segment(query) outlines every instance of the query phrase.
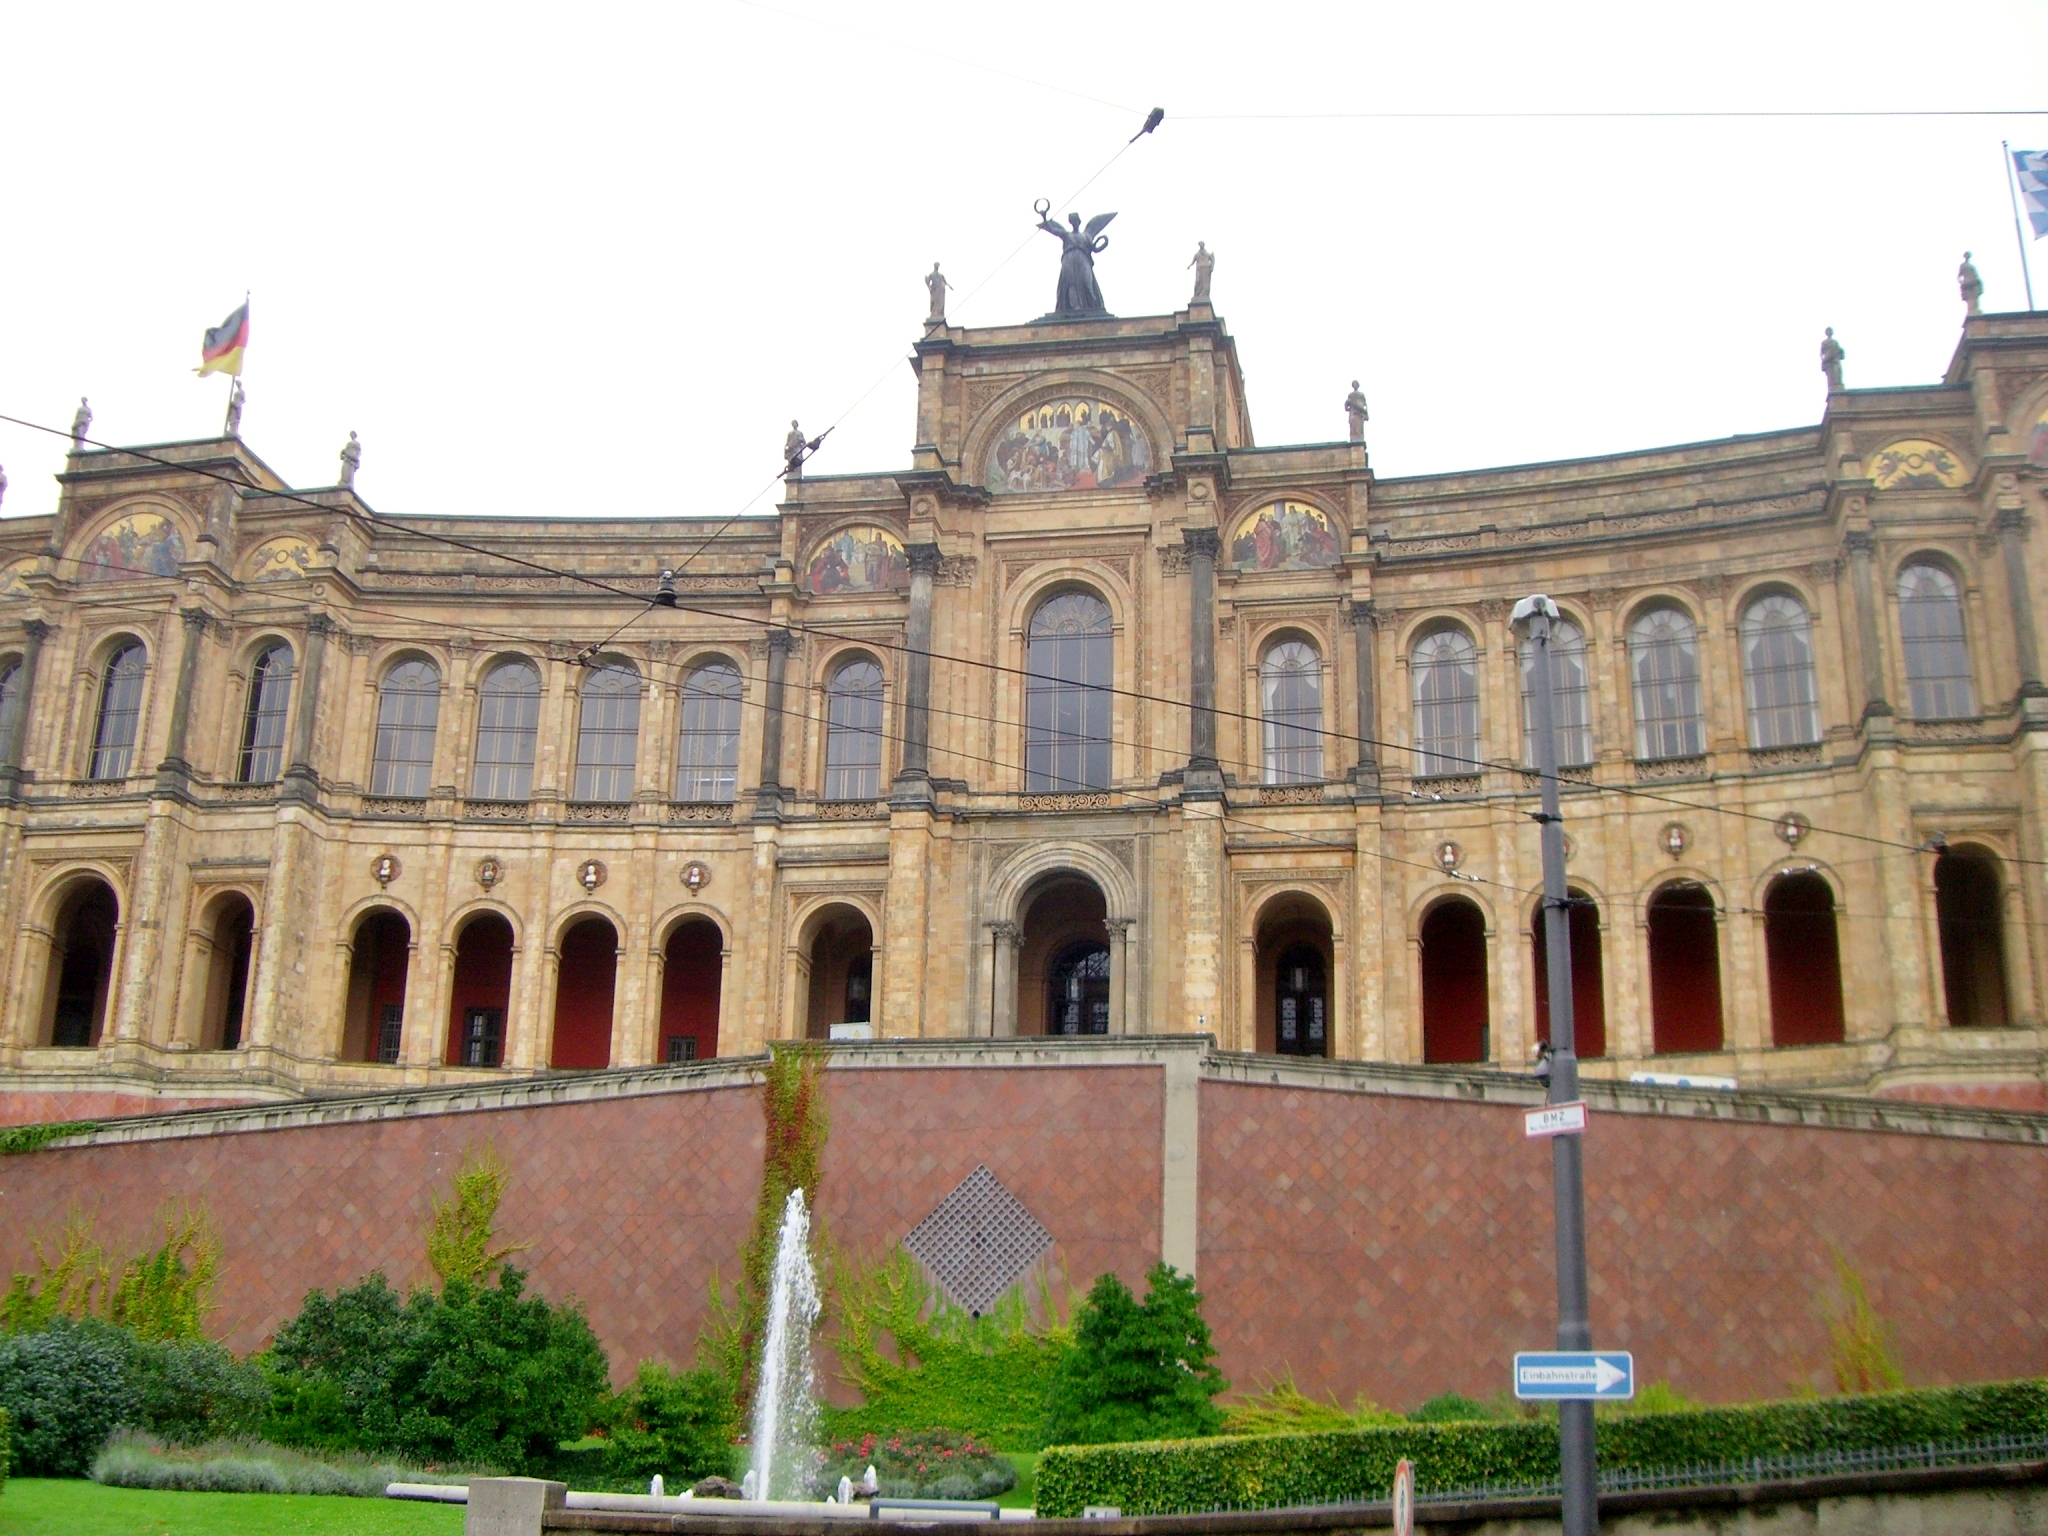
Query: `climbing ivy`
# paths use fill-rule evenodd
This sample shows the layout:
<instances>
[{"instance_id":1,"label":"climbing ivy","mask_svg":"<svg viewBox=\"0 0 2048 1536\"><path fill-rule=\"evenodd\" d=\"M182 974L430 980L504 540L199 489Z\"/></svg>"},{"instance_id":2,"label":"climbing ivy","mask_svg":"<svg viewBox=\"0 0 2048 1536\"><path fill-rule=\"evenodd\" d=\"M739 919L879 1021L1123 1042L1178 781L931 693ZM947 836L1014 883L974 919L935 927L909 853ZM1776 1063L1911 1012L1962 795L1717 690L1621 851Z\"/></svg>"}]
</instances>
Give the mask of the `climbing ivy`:
<instances>
[{"instance_id":1,"label":"climbing ivy","mask_svg":"<svg viewBox=\"0 0 2048 1536\"><path fill-rule=\"evenodd\" d=\"M770 1290L778 1230L790 1190L801 1188L812 1211L814 1235L823 1235L816 1211L821 1155L830 1130L822 1082L827 1053L815 1046L800 1043L773 1045L764 1075L764 1161L754 1220L741 1257L739 1278L730 1298L720 1275L713 1274L710 1314L700 1352L708 1355L732 1385L742 1412L751 1401L766 1302Z\"/></svg>"},{"instance_id":2,"label":"climbing ivy","mask_svg":"<svg viewBox=\"0 0 2048 1536\"><path fill-rule=\"evenodd\" d=\"M944 1426L1008 1450L1038 1450L1048 1390L1074 1339L1066 1315L1064 1279L1039 1271L978 1318L947 1302L910 1255L898 1246L879 1261L863 1265L840 1260L833 1267L837 1330L832 1340L842 1378L863 1395L860 1407L826 1410L826 1424L834 1440L850 1440L866 1434L887 1436ZM884 1351L884 1339L893 1344L894 1358Z\"/></svg>"},{"instance_id":3,"label":"climbing ivy","mask_svg":"<svg viewBox=\"0 0 2048 1536\"><path fill-rule=\"evenodd\" d=\"M97 1121L74 1121L19 1125L0 1129L0 1157L34 1152L54 1141L95 1131L100 1127Z\"/></svg>"}]
</instances>

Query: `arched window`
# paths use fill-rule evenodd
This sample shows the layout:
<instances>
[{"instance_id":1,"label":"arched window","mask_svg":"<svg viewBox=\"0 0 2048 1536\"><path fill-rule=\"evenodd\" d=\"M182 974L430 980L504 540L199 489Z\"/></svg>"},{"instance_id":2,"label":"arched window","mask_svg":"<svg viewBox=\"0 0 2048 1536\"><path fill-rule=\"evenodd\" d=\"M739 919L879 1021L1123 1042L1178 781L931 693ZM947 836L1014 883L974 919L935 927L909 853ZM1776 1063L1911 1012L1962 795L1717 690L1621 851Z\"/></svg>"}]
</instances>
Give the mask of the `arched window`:
<instances>
[{"instance_id":1,"label":"arched window","mask_svg":"<svg viewBox=\"0 0 2048 1536\"><path fill-rule=\"evenodd\" d=\"M1482 1062L1491 1056L1488 965L1484 916L1474 904L1459 897L1441 901L1425 916L1420 933L1424 1061L1431 1063Z\"/></svg>"},{"instance_id":2,"label":"arched window","mask_svg":"<svg viewBox=\"0 0 2048 1536\"><path fill-rule=\"evenodd\" d=\"M1842 1043L1845 1029L1836 910L1832 888L1818 873L1798 872L1778 876L1766 893L1764 904L1766 953L1773 1042L1777 1047Z\"/></svg>"},{"instance_id":3,"label":"arched window","mask_svg":"<svg viewBox=\"0 0 2048 1536\"><path fill-rule=\"evenodd\" d=\"M1467 775L1479 772L1479 704L1476 645L1462 629L1442 629L1425 636L1416 646L1411 659L1417 776Z\"/></svg>"},{"instance_id":4,"label":"arched window","mask_svg":"<svg viewBox=\"0 0 2048 1536\"><path fill-rule=\"evenodd\" d=\"M108 658L103 672L89 775L94 779L120 779L128 775L135 744L142 699L146 654L141 643L131 642L118 647Z\"/></svg>"},{"instance_id":5,"label":"arched window","mask_svg":"<svg viewBox=\"0 0 2048 1536\"><path fill-rule=\"evenodd\" d=\"M1898 579L1900 623L1912 716L1917 719L1965 718L1976 714L1967 641L1959 589L1953 574L1939 566L1924 562L1905 566Z\"/></svg>"},{"instance_id":6,"label":"arched window","mask_svg":"<svg viewBox=\"0 0 2048 1536\"><path fill-rule=\"evenodd\" d=\"M674 797L679 801L730 802L735 798L739 739L741 675L730 663L714 662L698 667L686 680L682 689L678 765Z\"/></svg>"},{"instance_id":7,"label":"arched window","mask_svg":"<svg viewBox=\"0 0 2048 1536\"><path fill-rule=\"evenodd\" d=\"M422 799L429 793L442 677L433 662L414 658L400 663L387 672L379 691L378 722L371 778L371 794Z\"/></svg>"},{"instance_id":8,"label":"arched window","mask_svg":"<svg viewBox=\"0 0 2048 1536\"><path fill-rule=\"evenodd\" d=\"M1983 849L1960 846L1938 856L1934 870L1938 932L1944 991L1949 1025L1958 1028L1998 1027L2010 1023L2005 977L2001 880L1996 861Z\"/></svg>"},{"instance_id":9,"label":"arched window","mask_svg":"<svg viewBox=\"0 0 2048 1536\"><path fill-rule=\"evenodd\" d=\"M1714 1052L1722 1049L1723 1041L1716 905L1712 893L1698 883L1680 880L1665 885L1651 897L1647 909L1648 949L1653 1050L1659 1054Z\"/></svg>"},{"instance_id":10,"label":"arched window","mask_svg":"<svg viewBox=\"0 0 2048 1536\"><path fill-rule=\"evenodd\" d=\"M872 660L860 659L843 664L833 675L827 688L827 723L824 797L829 800L873 800L879 793L882 755L883 679L880 667Z\"/></svg>"},{"instance_id":11,"label":"arched window","mask_svg":"<svg viewBox=\"0 0 2048 1536\"><path fill-rule=\"evenodd\" d=\"M12 739L12 733L21 709L22 686L24 678L23 664L19 658L9 658L4 664L0 664L0 754L4 754Z\"/></svg>"},{"instance_id":12,"label":"arched window","mask_svg":"<svg viewBox=\"0 0 2048 1536\"><path fill-rule=\"evenodd\" d=\"M1275 970L1275 1053L1321 1057L1328 1054L1328 991L1322 952L1310 945L1296 944L1279 957Z\"/></svg>"},{"instance_id":13,"label":"arched window","mask_svg":"<svg viewBox=\"0 0 2048 1536\"><path fill-rule=\"evenodd\" d=\"M477 799L525 800L531 792L541 694L541 678L536 666L523 659L510 659L499 663L486 675L479 689L479 715L472 794Z\"/></svg>"},{"instance_id":14,"label":"arched window","mask_svg":"<svg viewBox=\"0 0 2048 1536\"><path fill-rule=\"evenodd\" d=\"M293 653L287 645L277 644L262 652L253 666L248 690L237 776L239 782L257 784L275 782L282 771L284 743L293 674Z\"/></svg>"},{"instance_id":15,"label":"arched window","mask_svg":"<svg viewBox=\"0 0 2048 1536\"><path fill-rule=\"evenodd\" d=\"M1111 615L1107 604L1089 592L1067 592L1044 602L1031 617L1027 647L1025 769L1026 791L1053 792L1109 788L1110 779L1112 656Z\"/></svg>"},{"instance_id":16,"label":"arched window","mask_svg":"<svg viewBox=\"0 0 2048 1536\"><path fill-rule=\"evenodd\" d=\"M1657 607L1644 612L1629 626L1628 647L1636 728L1636 755L1639 760L1695 756L1705 753L1696 629L1690 617L1673 607Z\"/></svg>"},{"instance_id":17,"label":"arched window","mask_svg":"<svg viewBox=\"0 0 2048 1536\"><path fill-rule=\"evenodd\" d=\"M632 797L640 702L640 678L630 666L615 662L596 664L584 679L578 734L576 774L573 799L582 802L624 802Z\"/></svg>"},{"instance_id":18,"label":"arched window","mask_svg":"<svg viewBox=\"0 0 2048 1536\"><path fill-rule=\"evenodd\" d=\"M1559 766L1582 766L1593 762L1588 662L1584 632L1566 618L1552 621L1549 651L1553 701L1553 716ZM1525 641L1520 647L1525 751L1525 763L1535 765L1534 660L1533 644Z\"/></svg>"},{"instance_id":19,"label":"arched window","mask_svg":"<svg viewBox=\"0 0 2048 1536\"><path fill-rule=\"evenodd\" d=\"M1323 779L1321 660L1314 647L1300 640L1291 640L1269 647L1261 667L1261 697L1265 753L1265 782L1270 784L1313 783Z\"/></svg>"},{"instance_id":20,"label":"arched window","mask_svg":"<svg viewBox=\"0 0 2048 1536\"><path fill-rule=\"evenodd\" d=\"M1821 739L1809 615L1801 602L1789 595L1775 592L1756 599L1744 612L1740 629L1752 748L1762 749L1809 744Z\"/></svg>"}]
</instances>

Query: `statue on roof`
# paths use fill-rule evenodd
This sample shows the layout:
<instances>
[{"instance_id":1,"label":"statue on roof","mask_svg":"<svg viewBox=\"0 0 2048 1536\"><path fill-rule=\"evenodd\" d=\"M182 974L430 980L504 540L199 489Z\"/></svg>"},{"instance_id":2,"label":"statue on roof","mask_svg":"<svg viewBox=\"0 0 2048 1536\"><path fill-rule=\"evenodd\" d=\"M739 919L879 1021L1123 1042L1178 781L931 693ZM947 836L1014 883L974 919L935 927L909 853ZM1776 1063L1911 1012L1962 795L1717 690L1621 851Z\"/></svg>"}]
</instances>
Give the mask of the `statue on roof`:
<instances>
[{"instance_id":1,"label":"statue on roof","mask_svg":"<svg viewBox=\"0 0 2048 1536\"><path fill-rule=\"evenodd\" d=\"M1214 254L1207 251L1205 242L1198 241L1198 249L1189 265L1196 272L1195 283L1191 303L1207 304L1211 302L1211 282L1214 264Z\"/></svg>"},{"instance_id":2,"label":"statue on roof","mask_svg":"<svg viewBox=\"0 0 2048 1536\"><path fill-rule=\"evenodd\" d=\"M1981 313L1981 300L1983 286L1980 275L1974 266L1971 253L1966 251L1957 274L1961 296L1966 305L1967 313L1973 315Z\"/></svg>"},{"instance_id":3,"label":"statue on roof","mask_svg":"<svg viewBox=\"0 0 2048 1536\"><path fill-rule=\"evenodd\" d=\"M353 489L355 477L361 462L361 447L357 433L351 430L348 441L340 451L340 477L336 485L344 489Z\"/></svg>"},{"instance_id":4,"label":"statue on roof","mask_svg":"<svg viewBox=\"0 0 2048 1536\"><path fill-rule=\"evenodd\" d=\"M1359 380L1351 381L1351 392L1345 397L1344 406L1348 419L1349 441L1361 443L1364 439L1364 428L1368 418L1367 401L1361 389Z\"/></svg>"},{"instance_id":5,"label":"statue on roof","mask_svg":"<svg viewBox=\"0 0 2048 1536\"><path fill-rule=\"evenodd\" d=\"M71 426L71 436L75 450L83 450L93 419L93 413L86 398L82 396Z\"/></svg>"},{"instance_id":6,"label":"statue on roof","mask_svg":"<svg viewBox=\"0 0 2048 1536\"><path fill-rule=\"evenodd\" d=\"M1050 218L1050 203L1042 199L1033 206L1041 218L1037 227L1061 239L1063 250L1053 319L1105 318L1109 315L1094 274L1094 256L1107 248L1108 240L1101 232L1115 216L1115 212L1096 215L1083 226L1079 213L1069 213L1069 227L1063 228Z\"/></svg>"},{"instance_id":7,"label":"statue on roof","mask_svg":"<svg viewBox=\"0 0 2048 1536\"><path fill-rule=\"evenodd\" d=\"M225 423L225 435L230 438L237 438L245 403L245 394L239 376L233 379L226 408Z\"/></svg>"},{"instance_id":8,"label":"statue on roof","mask_svg":"<svg viewBox=\"0 0 2048 1536\"><path fill-rule=\"evenodd\" d=\"M935 261L931 272L923 279L931 296L927 324L941 324L945 322L946 291L952 286L940 271L940 263Z\"/></svg>"},{"instance_id":9,"label":"statue on roof","mask_svg":"<svg viewBox=\"0 0 2048 1536\"><path fill-rule=\"evenodd\" d=\"M797 419L791 419L789 432L786 436L784 448L786 479L800 476L808 445Z\"/></svg>"},{"instance_id":10,"label":"statue on roof","mask_svg":"<svg viewBox=\"0 0 2048 1536\"><path fill-rule=\"evenodd\" d=\"M1820 351L1822 369L1826 377L1830 393L1842 392L1844 388L1842 365L1845 357L1845 350L1835 338L1832 327L1827 327Z\"/></svg>"}]
</instances>

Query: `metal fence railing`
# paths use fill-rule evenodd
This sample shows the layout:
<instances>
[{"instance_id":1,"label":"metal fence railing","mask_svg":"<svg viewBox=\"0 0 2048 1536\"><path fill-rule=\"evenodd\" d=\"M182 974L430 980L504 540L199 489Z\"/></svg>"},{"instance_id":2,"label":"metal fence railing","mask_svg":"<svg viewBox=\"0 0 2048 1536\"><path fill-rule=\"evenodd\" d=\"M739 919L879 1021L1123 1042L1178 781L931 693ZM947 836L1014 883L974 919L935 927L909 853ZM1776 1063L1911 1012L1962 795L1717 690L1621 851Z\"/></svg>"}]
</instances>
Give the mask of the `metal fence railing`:
<instances>
[{"instance_id":1,"label":"metal fence railing","mask_svg":"<svg viewBox=\"0 0 2048 1536\"><path fill-rule=\"evenodd\" d=\"M1655 1468L1601 1468L1597 1484L1602 1495L1646 1490L1754 1484L1912 1469L1984 1466L2048 1459L2048 1434L2008 1435L1857 1450L1828 1450ZM1560 1497L1561 1483L1554 1479L1541 1482L1487 1483L1417 1490L1417 1506L1506 1499ZM1147 1511L1156 1514L1252 1512L1280 1509L1330 1509L1387 1503L1390 1492L1369 1496L1307 1503L1243 1501Z\"/></svg>"}]
</instances>

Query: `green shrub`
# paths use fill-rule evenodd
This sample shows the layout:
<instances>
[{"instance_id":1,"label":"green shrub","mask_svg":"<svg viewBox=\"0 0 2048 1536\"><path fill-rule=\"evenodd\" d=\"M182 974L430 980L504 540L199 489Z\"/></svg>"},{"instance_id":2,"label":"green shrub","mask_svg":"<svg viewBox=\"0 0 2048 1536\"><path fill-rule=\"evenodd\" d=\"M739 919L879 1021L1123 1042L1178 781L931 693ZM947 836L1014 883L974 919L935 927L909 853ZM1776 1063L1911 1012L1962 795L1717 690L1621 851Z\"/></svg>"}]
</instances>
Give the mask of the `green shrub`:
<instances>
[{"instance_id":1,"label":"green shrub","mask_svg":"<svg viewBox=\"0 0 2048 1536\"><path fill-rule=\"evenodd\" d=\"M1298 1389L1290 1369L1257 1392L1227 1406L1222 1434L1236 1435L1331 1431L1381 1424L1404 1422L1403 1415L1379 1408L1361 1395L1350 1410L1343 1409L1334 1399L1312 1399Z\"/></svg>"},{"instance_id":2,"label":"green shrub","mask_svg":"<svg viewBox=\"0 0 2048 1536\"><path fill-rule=\"evenodd\" d=\"M1161 1263L1148 1272L1148 1294L1141 1305L1113 1272L1098 1277L1076 1319L1075 1346L1063 1357L1049 1393L1044 1432L1046 1444L1083 1444L1216 1434L1224 1418L1211 1399L1229 1386L1213 1363L1214 1351L1192 1279Z\"/></svg>"},{"instance_id":3,"label":"green shrub","mask_svg":"<svg viewBox=\"0 0 2048 1536\"><path fill-rule=\"evenodd\" d=\"M1386 1496L1398 1458L1415 1461L1418 1487L1444 1489L1480 1483L1542 1482L1558 1476L1559 1454L1554 1419L1382 1426L1346 1432L1229 1438L1185 1442L1055 1448L1041 1455L1036 1478L1039 1514L1074 1517L1088 1504L1118 1505L1129 1515L1248 1506L1266 1507ZM1638 1415L1601 1422L1597 1435L1600 1466L1646 1468L1733 1462L1744 1458L1826 1450L1873 1449L2010 1434L2048 1434L2048 1380L2029 1381Z\"/></svg>"},{"instance_id":4,"label":"green shrub","mask_svg":"<svg viewBox=\"0 0 2048 1536\"><path fill-rule=\"evenodd\" d=\"M152 1437L125 1431L114 1435L95 1459L90 1473L93 1481L112 1486L179 1491L332 1495L381 1497L391 1481L460 1484L469 1475L352 1455L317 1458L258 1440L222 1440L185 1448L171 1447Z\"/></svg>"},{"instance_id":5,"label":"green shrub","mask_svg":"<svg viewBox=\"0 0 2048 1536\"><path fill-rule=\"evenodd\" d=\"M668 1484L683 1486L710 1475L727 1476L732 1459L731 1445L739 1427L731 1385L709 1367L678 1373L661 1364L642 1362L632 1386L613 1405L604 1469L612 1479L639 1484L660 1473Z\"/></svg>"},{"instance_id":6,"label":"green shrub","mask_svg":"<svg viewBox=\"0 0 2048 1536\"><path fill-rule=\"evenodd\" d=\"M1062 1317L1057 1292L1065 1282L1041 1271L1035 1285L1015 1287L980 1317L949 1304L909 1254L898 1247L877 1265L835 1267L834 1284L838 1330L832 1341L842 1378L862 1392L860 1407L824 1410L825 1429L835 1440L850 1441L870 1434L887 1438L941 1424L1007 1449L1035 1450L1040 1446L1047 1393L1074 1336ZM1041 1314L1035 1316L1026 1291L1045 1298ZM895 1359L882 1352L883 1336L893 1342Z\"/></svg>"},{"instance_id":7,"label":"green shrub","mask_svg":"<svg viewBox=\"0 0 2048 1536\"><path fill-rule=\"evenodd\" d=\"M113 1428L138 1421L143 1405L131 1361L131 1342L119 1331L101 1323L59 1319L46 1329L0 1340L0 1403L11 1419L13 1469L22 1476L82 1477Z\"/></svg>"},{"instance_id":8,"label":"green shrub","mask_svg":"<svg viewBox=\"0 0 2048 1536\"><path fill-rule=\"evenodd\" d=\"M1426 1401L1406 1416L1410 1422L1423 1423L1474 1422L1492 1420L1497 1416L1484 1404L1456 1392L1445 1392Z\"/></svg>"},{"instance_id":9,"label":"green shrub","mask_svg":"<svg viewBox=\"0 0 2048 1536\"><path fill-rule=\"evenodd\" d=\"M481 1150L469 1150L453 1175L448 1198L432 1197L430 1218L424 1239L428 1263L444 1284L453 1279L481 1282L514 1254L525 1250L530 1244L494 1246L497 1212L511 1175L495 1147L487 1142Z\"/></svg>"},{"instance_id":10,"label":"green shrub","mask_svg":"<svg viewBox=\"0 0 2048 1536\"><path fill-rule=\"evenodd\" d=\"M10 1464L12 1441L10 1419L7 1411L0 1407L0 1492L4 1492Z\"/></svg>"},{"instance_id":11,"label":"green shrub","mask_svg":"<svg viewBox=\"0 0 2048 1536\"><path fill-rule=\"evenodd\" d=\"M380 1273L332 1297L310 1292L301 1315L281 1329L271 1351L276 1393L266 1433L286 1443L393 1453L426 1462L489 1463L517 1473L551 1464L559 1442L580 1438L593 1421L608 1390L607 1361L579 1308L524 1295L524 1273L507 1263L493 1286L452 1279L441 1293L416 1289L401 1304Z\"/></svg>"},{"instance_id":12,"label":"green shrub","mask_svg":"<svg viewBox=\"0 0 2048 1536\"><path fill-rule=\"evenodd\" d=\"M271 1403L271 1388L260 1362L238 1360L223 1346L208 1341L184 1342L139 1339L130 1341L130 1366L140 1399L139 1426L172 1444L185 1445L255 1433Z\"/></svg>"},{"instance_id":13,"label":"green shrub","mask_svg":"<svg viewBox=\"0 0 2048 1536\"><path fill-rule=\"evenodd\" d=\"M1016 1469L1007 1459L963 1433L937 1428L886 1437L869 1434L854 1440L836 1441L827 1451L816 1481L821 1492L832 1492L843 1476L859 1483L870 1464L876 1468L879 1492L886 1497L990 1500L1016 1486Z\"/></svg>"}]
</instances>

